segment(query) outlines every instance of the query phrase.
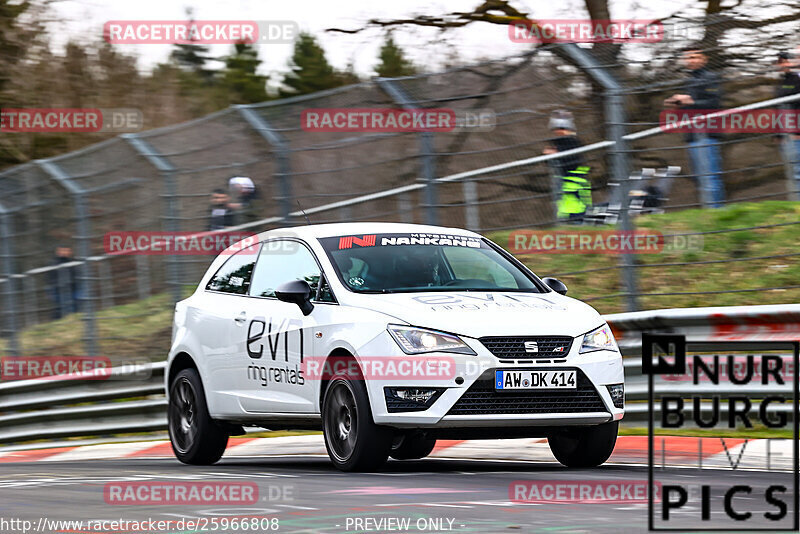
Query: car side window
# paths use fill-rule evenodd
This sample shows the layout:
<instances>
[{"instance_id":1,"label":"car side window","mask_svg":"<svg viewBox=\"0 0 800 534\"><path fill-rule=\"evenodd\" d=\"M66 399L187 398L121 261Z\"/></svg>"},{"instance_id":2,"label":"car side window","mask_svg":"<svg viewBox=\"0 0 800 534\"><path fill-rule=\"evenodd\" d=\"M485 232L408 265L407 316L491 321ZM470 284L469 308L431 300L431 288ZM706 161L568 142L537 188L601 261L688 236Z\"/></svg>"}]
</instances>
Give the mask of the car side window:
<instances>
[{"instance_id":1,"label":"car side window","mask_svg":"<svg viewBox=\"0 0 800 534\"><path fill-rule=\"evenodd\" d=\"M289 240L276 240L264 242L256 268L251 286L250 295L261 297L274 297L276 288L283 283L294 280L305 280L312 288L312 300L317 292L321 271L313 255L307 247L300 242Z\"/></svg>"},{"instance_id":2,"label":"car side window","mask_svg":"<svg viewBox=\"0 0 800 534\"><path fill-rule=\"evenodd\" d=\"M206 286L206 290L242 295L246 295L249 289L254 268L258 255L260 244L256 244L237 252L233 255L219 268L217 272L211 279Z\"/></svg>"}]
</instances>

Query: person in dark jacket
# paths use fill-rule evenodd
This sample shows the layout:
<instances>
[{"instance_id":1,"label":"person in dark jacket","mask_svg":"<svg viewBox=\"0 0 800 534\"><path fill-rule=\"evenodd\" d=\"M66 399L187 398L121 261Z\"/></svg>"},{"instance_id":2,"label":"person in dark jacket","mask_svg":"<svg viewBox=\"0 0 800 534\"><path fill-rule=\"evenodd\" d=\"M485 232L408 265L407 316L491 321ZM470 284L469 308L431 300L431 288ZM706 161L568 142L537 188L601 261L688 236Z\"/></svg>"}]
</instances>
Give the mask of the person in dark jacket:
<instances>
[{"instance_id":1,"label":"person in dark jacket","mask_svg":"<svg viewBox=\"0 0 800 534\"><path fill-rule=\"evenodd\" d=\"M50 271L50 291L54 306L52 317L58 319L68 314L77 312L79 310L78 303L80 299L78 272L77 266L69 266L60 268ZM74 261L72 250L70 246L58 245L55 250L54 264L58 266Z\"/></svg>"},{"instance_id":2,"label":"person in dark jacket","mask_svg":"<svg viewBox=\"0 0 800 534\"><path fill-rule=\"evenodd\" d=\"M786 52L782 52L778 55L776 66L781 73L781 77L775 91L775 97L783 97L800 94L800 75L797 71L797 65L792 55ZM781 142L784 161L791 165L794 180L792 197L800 200L800 131L787 131L781 133ZM792 112L796 115L800 114L800 99L780 105L782 109Z\"/></svg>"},{"instance_id":3,"label":"person in dark jacket","mask_svg":"<svg viewBox=\"0 0 800 534\"><path fill-rule=\"evenodd\" d=\"M557 215L558 219L580 222L584 217L588 208L592 206L591 193L591 184L588 179L589 168L585 163L581 154L572 154L551 160L550 165L560 182L561 192L557 205ZM553 154L563 152L582 147L582 143L576 134L576 127L571 113L561 110L557 110L551 115L548 126L555 136L547 141L543 154Z\"/></svg>"},{"instance_id":4,"label":"person in dark jacket","mask_svg":"<svg viewBox=\"0 0 800 534\"><path fill-rule=\"evenodd\" d=\"M236 176L229 179L229 188L234 200L229 206L235 210L239 224L258 220L258 211L256 206L259 196L254 183L249 177L240 176Z\"/></svg>"},{"instance_id":5,"label":"person in dark jacket","mask_svg":"<svg viewBox=\"0 0 800 534\"><path fill-rule=\"evenodd\" d=\"M212 192L211 199L211 210L208 227L210 231L223 229L235 225L234 211L230 205L230 198L227 192L223 189L216 189Z\"/></svg>"},{"instance_id":6,"label":"person in dark jacket","mask_svg":"<svg viewBox=\"0 0 800 534\"><path fill-rule=\"evenodd\" d=\"M713 111L721 109L722 92L720 76L707 67L708 59L704 51L698 45L684 49L683 60L689 72L689 77L682 93L675 94L664 101L665 107L693 110ZM689 132L686 137L689 147L689 156L693 172L698 182L703 205L717 208L723 206L725 196L721 166L720 135L715 133Z\"/></svg>"}]
</instances>

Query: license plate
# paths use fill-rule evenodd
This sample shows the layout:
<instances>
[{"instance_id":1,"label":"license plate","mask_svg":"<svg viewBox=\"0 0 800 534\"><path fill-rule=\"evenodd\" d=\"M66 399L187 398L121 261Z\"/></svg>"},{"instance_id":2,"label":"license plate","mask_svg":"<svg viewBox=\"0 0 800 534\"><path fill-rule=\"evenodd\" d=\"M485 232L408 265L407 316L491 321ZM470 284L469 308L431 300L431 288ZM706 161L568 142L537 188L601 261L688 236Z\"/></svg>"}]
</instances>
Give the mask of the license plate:
<instances>
[{"instance_id":1,"label":"license plate","mask_svg":"<svg viewBox=\"0 0 800 534\"><path fill-rule=\"evenodd\" d=\"M496 375L495 386L496 390L541 389L576 389L576 370L497 370Z\"/></svg>"}]
</instances>

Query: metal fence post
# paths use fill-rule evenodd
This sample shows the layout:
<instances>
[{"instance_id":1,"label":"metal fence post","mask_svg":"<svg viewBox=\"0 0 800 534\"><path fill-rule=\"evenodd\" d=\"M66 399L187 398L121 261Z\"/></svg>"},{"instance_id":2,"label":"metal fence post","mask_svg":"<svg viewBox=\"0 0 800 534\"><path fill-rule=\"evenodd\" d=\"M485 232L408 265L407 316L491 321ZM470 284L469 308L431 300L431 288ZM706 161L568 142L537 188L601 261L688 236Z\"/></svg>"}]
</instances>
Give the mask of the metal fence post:
<instances>
[{"instance_id":1,"label":"metal fence post","mask_svg":"<svg viewBox=\"0 0 800 534\"><path fill-rule=\"evenodd\" d=\"M627 234L635 230L629 209L630 169L627 146L627 142L624 138L626 117L625 118L624 96L620 88L615 88L606 92L604 102L609 133L609 138L615 142L610 152L610 159L612 175L619 181L620 219L620 228ZM623 253L621 257L622 275L623 281L626 291L626 305L627 311L635 311L639 310L636 268L635 267L635 256L630 253Z\"/></svg>"},{"instance_id":2,"label":"metal fence post","mask_svg":"<svg viewBox=\"0 0 800 534\"><path fill-rule=\"evenodd\" d=\"M147 256L141 255L137 255L135 259L137 275L137 287L139 299L144 300L150 296L150 268Z\"/></svg>"},{"instance_id":3,"label":"metal fence post","mask_svg":"<svg viewBox=\"0 0 800 534\"><path fill-rule=\"evenodd\" d=\"M24 317L24 326L25 328L36 325L38 322L37 317L36 282L34 277L29 275L25 275L21 278L22 288L22 302Z\"/></svg>"},{"instance_id":4,"label":"metal fence post","mask_svg":"<svg viewBox=\"0 0 800 534\"><path fill-rule=\"evenodd\" d=\"M413 203L409 197L409 194L399 194L398 197L398 206L399 218L401 222L410 223L414 223L413 210Z\"/></svg>"},{"instance_id":5,"label":"metal fence post","mask_svg":"<svg viewBox=\"0 0 800 534\"><path fill-rule=\"evenodd\" d=\"M112 286L112 275L110 266L107 260L98 260L96 263L100 290L101 308L105 310L114 306L114 294Z\"/></svg>"},{"instance_id":6,"label":"metal fence post","mask_svg":"<svg viewBox=\"0 0 800 534\"><path fill-rule=\"evenodd\" d=\"M279 193L276 197L280 205L281 216L286 223L290 223L290 214L294 209L292 198L291 170L289 156L289 143L271 127L269 123L248 105L237 105L234 106L249 125L264 139L270 144L274 151L277 165L277 171L274 175L278 183Z\"/></svg>"},{"instance_id":7,"label":"metal fence post","mask_svg":"<svg viewBox=\"0 0 800 534\"><path fill-rule=\"evenodd\" d=\"M159 153L151 144L135 134L124 134L120 136L127 141L139 155L143 157L160 172L164 182L164 188L166 200L165 205L165 213L163 217L165 230L176 234L180 229L180 216L177 198L177 186L175 180L177 169L167 158ZM182 277L180 261L177 255L169 255L167 259L168 276L173 302L177 302L183 298L181 289Z\"/></svg>"},{"instance_id":8,"label":"metal fence post","mask_svg":"<svg viewBox=\"0 0 800 534\"><path fill-rule=\"evenodd\" d=\"M626 124L626 115L623 88L615 78L599 64L591 53L574 44L559 45L575 62L582 70L604 89L604 111L609 140L614 142L609 152L610 174L620 184L616 192L619 198L611 200L612 204L618 202L620 206L620 227L623 232L633 232L633 226L628 207L630 180L630 169L629 158L625 136ZM626 295L626 307L628 311L635 311L639 309L634 255L624 252L621 256L622 279Z\"/></svg>"},{"instance_id":9,"label":"metal fence post","mask_svg":"<svg viewBox=\"0 0 800 534\"><path fill-rule=\"evenodd\" d=\"M551 188L552 216L553 224L558 224L559 220L559 203L562 193L562 180L555 168L555 166L549 164L548 166L550 173Z\"/></svg>"},{"instance_id":10,"label":"metal fence post","mask_svg":"<svg viewBox=\"0 0 800 534\"><path fill-rule=\"evenodd\" d=\"M425 200L423 207L425 212L426 223L432 225L438 225L438 197L435 162L436 155L433 132L420 132L419 137L422 178L426 184L424 196ZM405 109L411 109L415 107L413 102L405 92L389 78L377 78L377 83L396 103Z\"/></svg>"},{"instance_id":11,"label":"metal fence post","mask_svg":"<svg viewBox=\"0 0 800 534\"><path fill-rule=\"evenodd\" d=\"M465 205L465 220L466 228L471 231L480 232L480 216L478 200L477 182L471 179L467 179L462 182L463 193Z\"/></svg>"},{"instance_id":12,"label":"metal fence post","mask_svg":"<svg viewBox=\"0 0 800 534\"><path fill-rule=\"evenodd\" d=\"M16 294L15 288L16 282L14 275L12 235L11 222L8 210L0 204L0 254L3 260L0 273L5 279L2 284L4 309L4 320L2 324L3 334L8 340L6 353L11 356L20 356L20 351L16 318L18 309L15 302Z\"/></svg>"},{"instance_id":13,"label":"metal fence post","mask_svg":"<svg viewBox=\"0 0 800 534\"><path fill-rule=\"evenodd\" d=\"M72 197L77 224L78 258L81 262L78 269L79 293L77 299L80 305L79 310L82 314L84 322L84 346L88 356L98 356L97 343L97 334L95 321L94 302L91 270L88 259L91 255L91 234L88 210L83 189L73 182L68 174L55 163L49 160L37 160L36 162L44 172L54 179L68 191Z\"/></svg>"}]
</instances>

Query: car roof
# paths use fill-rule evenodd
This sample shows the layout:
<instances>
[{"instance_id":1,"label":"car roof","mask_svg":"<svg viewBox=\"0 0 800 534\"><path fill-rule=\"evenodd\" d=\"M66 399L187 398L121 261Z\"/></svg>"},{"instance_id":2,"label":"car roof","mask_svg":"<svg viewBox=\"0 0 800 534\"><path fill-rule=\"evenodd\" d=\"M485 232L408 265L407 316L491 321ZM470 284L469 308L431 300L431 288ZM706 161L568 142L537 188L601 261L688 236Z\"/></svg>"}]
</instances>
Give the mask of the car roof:
<instances>
[{"instance_id":1,"label":"car roof","mask_svg":"<svg viewBox=\"0 0 800 534\"><path fill-rule=\"evenodd\" d=\"M259 234L260 239L269 238L273 235L290 236L294 235L300 238L318 238L354 235L404 233L428 233L480 237L479 234L464 229L429 225L386 222L351 222L347 223L314 224L303 226L277 228Z\"/></svg>"}]
</instances>

